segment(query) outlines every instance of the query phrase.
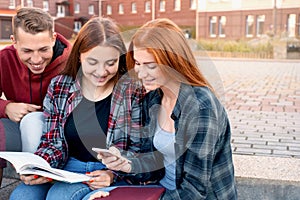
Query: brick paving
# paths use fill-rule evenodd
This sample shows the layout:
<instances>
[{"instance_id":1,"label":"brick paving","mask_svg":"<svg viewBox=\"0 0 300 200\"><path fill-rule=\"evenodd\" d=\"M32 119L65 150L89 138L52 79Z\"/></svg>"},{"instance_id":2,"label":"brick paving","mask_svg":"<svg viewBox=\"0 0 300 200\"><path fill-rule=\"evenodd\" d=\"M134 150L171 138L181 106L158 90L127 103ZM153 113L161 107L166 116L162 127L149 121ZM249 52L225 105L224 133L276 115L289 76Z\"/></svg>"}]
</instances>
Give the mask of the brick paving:
<instances>
[{"instance_id":1,"label":"brick paving","mask_svg":"<svg viewBox=\"0 0 300 200\"><path fill-rule=\"evenodd\" d=\"M287 60L283 61L265 60L257 60L253 61L249 60L230 60L216 59L212 62L218 72L222 82L225 96L224 97L225 106L228 112L232 128L232 148L234 154L251 155L258 155L300 158L300 60Z\"/></svg>"}]
</instances>

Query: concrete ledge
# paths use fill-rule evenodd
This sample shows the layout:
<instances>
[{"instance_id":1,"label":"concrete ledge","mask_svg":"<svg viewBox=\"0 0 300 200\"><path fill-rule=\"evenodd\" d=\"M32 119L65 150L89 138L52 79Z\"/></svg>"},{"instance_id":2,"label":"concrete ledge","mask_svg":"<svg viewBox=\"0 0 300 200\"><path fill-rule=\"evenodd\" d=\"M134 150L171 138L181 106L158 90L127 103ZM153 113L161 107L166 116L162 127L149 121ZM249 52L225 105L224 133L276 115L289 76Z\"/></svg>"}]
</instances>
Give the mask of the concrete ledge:
<instances>
[{"instance_id":1,"label":"concrete ledge","mask_svg":"<svg viewBox=\"0 0 300 200\"><path fill-rule=\"evenodd\" d=\"M270 157L260 156L238 155L234 154L233 159L235 170L235 174L238 192L239 199L246 200L251 200L255 199L260 200L300 200L300 159L292 158Z\"/></svg>"},{"instance_id":2,"label":"concrete ledge","mask_svg":"<svg viewBox=\"0 0 300 200\"><path fill-rule=\"evenodd\" d=\"M299 182L285 181L271 180L251 178L241 178L237 177L236 180L237 186L238 198L241 200L299 200L300 198L300 186Z\"/></svg>"},{"instance_id":3,"label":"concrete ledge","mask_svg":"<svg viewBox=\"0 0 300 200\"><path fill-rule=\"evenodd\" d=\"M19 179L19 176L16 172L16 171L9 162L7 162L7 166L8 167L4 168L3 175L3 177L17 179Z\"/></svg>"},{"instance_id":4,"label":"concrete ledge","mask_svg":"<svg viewBox=\"0 0 300 200\"><path fill-rule=\"evenodd\" d=\"M259 156L241 155L233 154L233 159L235 170L236 184L237 182L238 198L241 200L300 200L300 159L292 158L271 157ZM12 166L8 162L8 166L4 172L4 176L8 178L19 178ZM9 189L10 193L16 185L11 185L13 186L6 187L6 193Z\"/></svg>"},{"instance_id":5,"label":"concrete ledge","mask_svg":"<svg viewBox=\"0 0 300 200\"><path fill-rule=\"evenodd\" d=\"M235 176L242 178L251 178L271 180L286 181L291 181L300 182L300 159L294 158L274 157L260 156L242 155L238 155L234 154L233 159L235 170Z\"/></svg>"}]
</instances>

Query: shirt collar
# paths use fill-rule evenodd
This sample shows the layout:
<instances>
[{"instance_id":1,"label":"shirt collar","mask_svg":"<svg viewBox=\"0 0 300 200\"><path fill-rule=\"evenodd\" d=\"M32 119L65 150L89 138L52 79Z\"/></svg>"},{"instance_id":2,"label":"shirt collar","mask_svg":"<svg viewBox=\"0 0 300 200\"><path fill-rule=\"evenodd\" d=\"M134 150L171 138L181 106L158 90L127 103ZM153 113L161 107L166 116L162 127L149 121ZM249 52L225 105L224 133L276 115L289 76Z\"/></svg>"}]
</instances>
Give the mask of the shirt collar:
<instances>
[{"instance_id":1,"label":"shirt collar","mask_svg":"<svg viewBox=\"0 0 300 200\"><path fill-rule=\"evenodd\" d=\"M80 80L81 79L77 76L75 80L73 82L70 88L69 94L70 93L77 92L81 90Z\"/></svg>"},{"instance_id":2,"label":"shirt collar","mask_svg":"<svg viewBox=\"0 0 300 200\"><path fill-rule=\"evenodd\" d=\"M181 113L182 108L186 102L188 98L191 98L194 93L193 87L189 85L182 83L181 83L179 91L178 98L175 105L172 113L171 116L172 119L175 120L179 118ZM148 95L150 95L151 102L149 102L149 107L151 107L156 104L161 104L161 100L163 95L163 92L160 90L162 89L158 89Z\"/></svg>"}]
</instances>

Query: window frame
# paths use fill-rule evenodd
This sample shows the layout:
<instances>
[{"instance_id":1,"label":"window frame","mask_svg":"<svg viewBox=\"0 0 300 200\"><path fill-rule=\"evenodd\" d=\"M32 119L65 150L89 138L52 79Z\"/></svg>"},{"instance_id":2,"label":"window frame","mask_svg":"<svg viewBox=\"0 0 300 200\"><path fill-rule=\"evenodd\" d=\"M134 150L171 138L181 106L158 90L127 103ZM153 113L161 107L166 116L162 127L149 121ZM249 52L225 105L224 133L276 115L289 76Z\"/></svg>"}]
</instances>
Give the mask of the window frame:
<instances>
[{"instance_id":1,"label":"window frame","mask_svg":"<svg viewBox=\"0 0 300 200\"><path fill-rule=\"evenodd\" d=\"M217 25L218 17L216 16L212 16L210 17L209 18L209 33L210 37L215 38L217 35Z\"/></svg>"},{"instance_id":2,"label":"window frame","mask_svg":"<svg viewBox=\"0 0 300 200\"><path fill-rule=\"evenodd\" d=\"M246 32L245 33L247 38L249 38L253 37L254 27L254 15L247 15L246 18L246 28L245 26L246 30L245 30Z\"/></svg>"},{"instance_id":3,"label":"window frame","mask_svg":"<svg viewBox=\"0 0 300 200\"><path fill-rule=\"evenodd\" d=\"M8 8L11 9L15 9L16 7L16 1L14 0L10 0L9 3L9 4Z\"/></svg>"},{"instance_id":4,"label":"window frame","mask_svg":"<svg viewBox=\"0 0 300 200\"><path fill-rule=\"evenodd\" d=\"M108 15L112 15L112 6L109 4L107 4L106 9L106 14Z\"/></svg>"},{"instance_id":5,"label":"window frame","mask_svg":"<svg viewBox=\"0 0 300 200\"><path fill-rule=\"evenodd\" d=\"M227 18L226 16L220 16L218 22L219 23L218 26L219 37L221 38L225 38L226 36L225 28L226 24Z\"/></svg>"},{"instance_id":6,"label":"window frame","mask_svg":"<svg viewBox=\"0 0 300 200\"><path fill-rule=\"evenodd\" d=\"M75 14L79 14L80 12L80 3L76 2L78 3L75 3L74 8L74 12Z\"/></svg>"},{"instance_id":7,"label":"window frame","mask_svg":"<svg viewBox=\"0 0 300 200\"><path fill-rule=\"evenodd\" d=\"M146 0L144 4L145 8L145 13L151 13L151 1L147 0L147 2Z\"/></svg>"},{"instance_id":8,"label":"window frame","mask_svg":"<svg viewBox=\"0 0 300 200\"><path fill-rule=\"evenodd\" d=\"M88 14L90 15L94 15L95 13L95 6L92 4L91 3L88 7Z\"/></svg>"},{"instance_id":9,"label":"window frame","mask_svg":"<svg viewBox=\"0 0 300 200\"><path fill-rule=\"evenodd\" d=\"M263 35L264 33L265 19L265 15L258 15L256 19L256 36L259 37Z\"/></svg>"},{"instance_id":10,"label":"window frame","mask_svg":"<svg viewBox=\"0 0 300 200\"><path fill-rule=\"evenodd\" d=\"M137 6L136 2L132 2L131 5L131 12L132 14L136 14L137 12Z\"/></svg>"},{"instance_id":11,"label":"window frame","mask_svg":"<svg viewBox=\"0 0 300 200\"><path fill-rule=\"evenodd\" d=\"M159 12L165 12L166 10L166 0L160 0L159 5Z\"/></svg>"},{"instance_id":12,"label":"window frame","mask_svg":"<svg viewBox=\"0 0 300 200\"><path fill-rule=\"evenodd\" d=\"M118 14L123 15L124 13L124 7L123 3L119 3L118 6Z\"/></svg>"}]
</instances>

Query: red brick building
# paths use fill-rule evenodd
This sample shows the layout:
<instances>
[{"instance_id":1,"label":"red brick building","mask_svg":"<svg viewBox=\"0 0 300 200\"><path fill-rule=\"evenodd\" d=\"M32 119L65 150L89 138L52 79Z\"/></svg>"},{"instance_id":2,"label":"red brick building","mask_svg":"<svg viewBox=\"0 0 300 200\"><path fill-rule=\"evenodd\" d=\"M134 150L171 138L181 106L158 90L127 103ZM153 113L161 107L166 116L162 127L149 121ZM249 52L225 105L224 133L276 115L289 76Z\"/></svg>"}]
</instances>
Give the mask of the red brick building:
<instances>
[{"instance_id":1,"label":"red brick building","mask_svg":"<svg viewBox=\"0 0 300 200\"><path fill-rule=\"evenodd\" d=\"M193 37L208 39L213 39L217 38L224 39L246 39L257 38L267 34L271 36L300 37L300 1L292 0L189 0L91 0L0 0L0 39L8 39L11 32L11 18L15 12L15 8L19 6L31 6L40 7L48 11L55 19L55 29L69 38L78 31L85 22L91 17L95 15L100 15L113 18L125 29L129 29L138 27L151 19L160 18L170 18L185 30L189 31Z\"/></svg>"},{"instance_id":2,"label":"red brick building","mask_svg":"<svg viewBox=\"0 0 300 200\"><path fill-rule=\"evenodd\" d=\"M141 1L135 0L130 1L122 0L106 0L102 2L102 11L103 15L113 18L123 26L139 26L149 20L156 18L170 18L184 29L190 30L193 34L199 38L211 39L218 38L234 39L255 38L266 34L271 35L280 35L284 34L290 37L300 37L300 1L290 0L200 0L145 0Z\"/></svg>"},{"instance_id":3,"label":"red brick building","mask_svg":"<svg viewBox=\"0 0 300 200\"><path fill-rule=\"evenodd\" d=\"M35 0L0 0L0 39L8 39L12 32L11 20L16 11L17 7L37 7L41 8L50 13L53 17L55 21L55 31L59 32L68 38L71 38L73 34L75 34L88 19L95 15L98 15L99 11L99 4L97 0Z\"/></svg>"},{"instance_id":4,"label":"red brick building","mask_svg":"<svg viewBox=\"0 0 300 200\"><path fill-rule=\"evenodd\" d=\"M139 26L152 19L157 18L169 18L180 25L185 26L195 26L196 5L192 3L197 1L185 0L177 1L178 3L176 5L174 0L166 0L162 1L158 0L144 0L140 1L136 0L131 1L121 0L107 0L102 2L102 12L104 16L108 16L114 19L119 23L124 26Z\"/></svg>"}]
</instances>

